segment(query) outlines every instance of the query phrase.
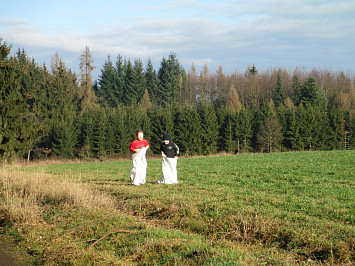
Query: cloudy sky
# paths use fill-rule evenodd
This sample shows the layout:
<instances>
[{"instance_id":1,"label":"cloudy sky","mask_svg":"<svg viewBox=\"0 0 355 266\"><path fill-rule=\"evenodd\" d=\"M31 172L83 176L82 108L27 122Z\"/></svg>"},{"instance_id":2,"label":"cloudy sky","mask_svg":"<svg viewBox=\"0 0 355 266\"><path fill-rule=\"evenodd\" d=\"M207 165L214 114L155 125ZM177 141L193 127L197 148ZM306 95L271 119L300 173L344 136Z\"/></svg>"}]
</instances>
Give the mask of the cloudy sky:
<instances>
[{"instance_id":1,"label":"cloudy sky","mask_svg":"<svg viewBox=\"0 0 355 266\"><path fill-rule=\"evenodd\" d=\"M25 50L27 54L37 62L49 64L53 55L57 52L69 68L79 74L79 56L87 45L92 54L96 68L94 78L98 78L103 64L109 55L114 61L119 53L125 58L133 60L139 58L145 66L149 57L157 70L160 66L160 62L163 57L167 58L171 52L176 53L178 60L188 72L193 63L199 71L206 63L213 74L221 65L226 75L235 71L244 72L248 65L255 65L261 71L278 67L290 69L301 68L309 70L313 68L350 72L355 72L355 0L277 0L231 1L219 0L215 1L205 0L152 0L148 1L138 0L122 1L116 0L16 0L12 1L0 0L0 37L13 47L13 52L20 48Z\"/></svg>"}]
</instances>

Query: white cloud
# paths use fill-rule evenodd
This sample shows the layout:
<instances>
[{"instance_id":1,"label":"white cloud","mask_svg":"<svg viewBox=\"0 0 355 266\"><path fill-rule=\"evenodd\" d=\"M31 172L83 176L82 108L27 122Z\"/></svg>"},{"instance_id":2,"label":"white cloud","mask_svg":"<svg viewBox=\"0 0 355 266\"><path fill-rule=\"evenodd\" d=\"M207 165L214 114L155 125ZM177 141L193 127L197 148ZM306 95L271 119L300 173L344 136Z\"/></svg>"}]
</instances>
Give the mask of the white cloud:
<instances>
[{"instance_id":1,"label":"white cloud","mask_svg":"<svg viewBox=\"0 0 355 266\"><path fill-rule=\"evenodd\" d=\"M119 53L124 57L146 59L150 57L159 60L172 52L176 52L179 59L188 70L193 62L197 66L207 63L211 69L216 69L220 64L227 71L243 68L247 65L260 62L264 67L280 64L291 67L304 63L306 67L346 66L353 69L355 42L355 17L355 1L346 0L333 1L321 0L311 0L284 1L278 0L265 1L259 0L251 1L171 1L132 1L128 4L115 4L110 1L102 0L100 7L77 9L65 9L69 2L64 1L56 12L52 11L53 18L46 16L35 18L29 14L13 16L0 14L0 34L5 41L13 43L26 50L31 50L33 54L41 55L40 62L45 56L56 51L68 57L68 61L75 62L87 44L93 55L98 55L97 62L103 62L108 55L115 56ZM81 6L78 2L74 6ZM56 6L50 7L55 10ZM79 65L77 61L75 68Z\"/></svg>"}]
</instances>

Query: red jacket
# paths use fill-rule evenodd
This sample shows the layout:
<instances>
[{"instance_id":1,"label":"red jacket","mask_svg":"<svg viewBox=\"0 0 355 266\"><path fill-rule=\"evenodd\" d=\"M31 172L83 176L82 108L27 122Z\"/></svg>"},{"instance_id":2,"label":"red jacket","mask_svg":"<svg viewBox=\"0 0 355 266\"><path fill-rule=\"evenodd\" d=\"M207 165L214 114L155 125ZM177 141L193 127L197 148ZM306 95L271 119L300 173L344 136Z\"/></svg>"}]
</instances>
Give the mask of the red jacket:
<instances>
[{"instance_id":1,"label":"red jacket","mask_svg":"<svg viewBox=\"0 0 355 266\"><path fill-rule=\"evenodd\" d=\"M142 141L136 140L132 141L131 145L130 146L130 151L134 152L135 149L141 149L141 148L149 146L149 145L146 139L142 139Z\"/></svg>"}]
</instances>

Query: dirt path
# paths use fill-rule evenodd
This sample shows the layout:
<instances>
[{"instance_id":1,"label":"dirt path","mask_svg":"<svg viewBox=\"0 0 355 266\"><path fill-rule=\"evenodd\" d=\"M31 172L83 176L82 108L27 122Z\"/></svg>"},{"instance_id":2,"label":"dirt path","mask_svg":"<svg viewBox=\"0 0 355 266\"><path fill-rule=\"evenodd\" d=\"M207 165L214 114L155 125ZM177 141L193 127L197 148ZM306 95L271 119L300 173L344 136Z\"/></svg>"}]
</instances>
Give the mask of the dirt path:
<instances>
[{"instance_id":1,"label":"dirt path","mask_svg":"<svg viewBox=\"0 0 355 266\"><path fill-rule=\"evenodd\" d=\"M28 265L28 264L24 262L24 261L19 255L12 251L9 245L4 242L3 243L0 239L0 265L3 266L19 266Z\"/></svg>"}]
</instances>

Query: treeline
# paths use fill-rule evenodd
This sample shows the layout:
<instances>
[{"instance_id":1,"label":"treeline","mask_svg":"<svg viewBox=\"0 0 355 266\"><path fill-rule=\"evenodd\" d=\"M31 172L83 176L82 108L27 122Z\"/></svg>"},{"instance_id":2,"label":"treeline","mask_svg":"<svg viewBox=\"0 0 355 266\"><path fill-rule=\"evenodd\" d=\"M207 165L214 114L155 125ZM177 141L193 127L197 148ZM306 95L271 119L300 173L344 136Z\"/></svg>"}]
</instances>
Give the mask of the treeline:
<instances>
[{"instance_id":1,"label":"treeline","mask_svg":"<svg viewBox=\"0 0 355 266\"><path fill-rule=\"evenodd\" d=\"M174 53L161 60L158 72L154 68L150 59L145 66L140 60L127 60L120 55L113 61L109 56L101 69L101 73L97 81L92 81L93 60L87 46L80 57L80 75L72 73L56 53L52 60L49 71L45 65L39 65L22 50L10 57L11 47L0 39L0 157L3 162L18 158L35 159L53 155L62 158L103 158L114 155L126 155L136 129L142 129L152 148L150 152L158 153L162 135L166 132L170 133L184 155L214 154L220 152L232 153L344 149L346 139L352 149L355 145L355 94L354 81L350 74L314 70L310 72L300 70L288 71L280 68L259 73L255 66L248 67L244 73L235 72L226 76L221 66L215 74L209 72L207 65L198 74L193 64L189 71L185 71Z\"/></svg>"}]
</instances>

